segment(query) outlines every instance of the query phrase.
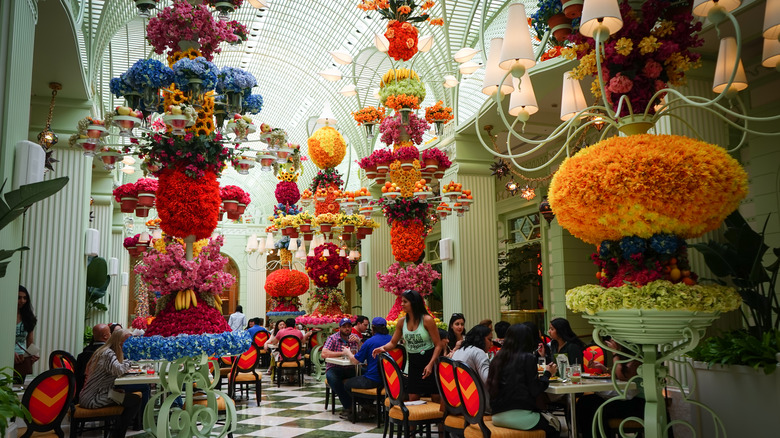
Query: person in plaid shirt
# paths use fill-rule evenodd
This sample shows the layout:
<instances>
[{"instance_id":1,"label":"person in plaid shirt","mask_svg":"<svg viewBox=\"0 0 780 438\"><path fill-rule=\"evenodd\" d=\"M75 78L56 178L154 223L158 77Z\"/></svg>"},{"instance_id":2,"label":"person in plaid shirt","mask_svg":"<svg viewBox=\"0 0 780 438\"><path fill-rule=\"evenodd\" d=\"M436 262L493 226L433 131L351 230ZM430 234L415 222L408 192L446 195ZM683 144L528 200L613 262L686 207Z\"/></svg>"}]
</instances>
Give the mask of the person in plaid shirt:
<instances>
[{"instance_id":1,"label":"person in plaid shirt","mask_svg":"<svg viewBox=\"0 0 780 438\"><path fill-rule=\"evenodd\" d=\"M359 338L352 333L353 322L348 318L342 318L339 323L339 331L327 338L322 350L322 357L326 359L329 358L342 357L346 355L345 350L354 354L359 348ZM339 415L343 418L351 418L351 397L344 384L344 380L356 376L356 370L354 365L343 366L327 363L326 379L331 389L338 397L343 407L343 412Z\"/></svg>"}]
</instances>

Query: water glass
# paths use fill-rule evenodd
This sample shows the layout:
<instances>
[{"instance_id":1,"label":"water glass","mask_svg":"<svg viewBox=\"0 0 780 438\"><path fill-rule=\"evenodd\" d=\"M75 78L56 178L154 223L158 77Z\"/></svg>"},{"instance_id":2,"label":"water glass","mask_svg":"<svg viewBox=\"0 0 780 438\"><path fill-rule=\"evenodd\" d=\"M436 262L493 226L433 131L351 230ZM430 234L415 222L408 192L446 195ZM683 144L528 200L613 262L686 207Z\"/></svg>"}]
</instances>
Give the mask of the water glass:
<instances>
[{"instance_id":1,"label":"water glass","mask_svg":"<svg viewBox=\"0 0 780 438\"><path fill-rule=\"evenodd\" d=\"M581 381L581 365L579 364L572 364L569 368L570 377L573 384L579 384Z\"/></svg>"},{"instance_id":2,"label":"water glass","mask_svg":"<svg viewBox=\"0 0 780 438\"><path fill-rule=\"evenodd\" d=\"M538 370L544 370L546 366L546 358L544 357L539 357L538 360Z\"/></svg>"}]
</instances>

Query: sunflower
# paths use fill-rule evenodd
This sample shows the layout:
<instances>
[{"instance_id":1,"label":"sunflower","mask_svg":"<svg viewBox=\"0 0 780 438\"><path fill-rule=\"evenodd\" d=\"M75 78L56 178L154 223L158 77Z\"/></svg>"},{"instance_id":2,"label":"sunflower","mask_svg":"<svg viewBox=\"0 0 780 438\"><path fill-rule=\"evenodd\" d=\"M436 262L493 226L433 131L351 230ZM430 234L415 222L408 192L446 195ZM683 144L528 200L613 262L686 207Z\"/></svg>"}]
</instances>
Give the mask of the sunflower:
<instances>
[{"instance_id":1,"label":"sunflower","mask_svg":"<svg viewBox=\"0 0 780 438\"><path fill-rule=\"evenodd\" d=\"M208 136L210 132L205 128L198 128L196 131L196 135L199 136Z\"/></svg>"},{"instance_id":2,"label":"sunflower","mask_svg":"<svg viewBox=\"0 0 780 438\"><path fill-rule=\"evenodd\" d=\"M194 126L195 129L202 128L206 128L205 120L201 118L198 118Z\"/></svg>"},{"instance_id":3,"label":"sunflower","mask_svg":"<svg viewBox=\"0 0 780 438\"><path fill-rule=\"evenodd\" d=\"M205 119L205 123L206 127L209 131L213 131L215 128L214 122L212 118L211 119L210 117Z\"/></svg>"},{"instance_id":4,"label":"sunflower","mask_svg":"<svg viewBox=\"0 0 780 438\"><path fill-rule=\"evenodd\" d=\"M170 99L171 104L178 105L182 104L186 101L186 97L182 91L177 89L173 88L171 93L166 93L166 105Z\"/></svg>"}]
</instances>

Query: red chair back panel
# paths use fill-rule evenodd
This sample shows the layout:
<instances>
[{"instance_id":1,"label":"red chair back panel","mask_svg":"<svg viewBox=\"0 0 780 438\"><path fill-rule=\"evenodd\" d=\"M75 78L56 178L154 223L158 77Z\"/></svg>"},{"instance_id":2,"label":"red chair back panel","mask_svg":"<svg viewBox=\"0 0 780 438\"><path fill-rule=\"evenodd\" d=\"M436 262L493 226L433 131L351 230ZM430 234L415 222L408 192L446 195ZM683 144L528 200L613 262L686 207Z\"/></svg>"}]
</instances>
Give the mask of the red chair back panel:
<instances>
[{"instance_id":1,"label":"red chair back panel","mask_svg":"<svg viewBox=\"0 0 780 438\"><path fill-rule=\"evenodd\" d=\"M53 358L53 368L64 368L74 372L76 366L72 363L71 363L70 359L63 355L55 355Z\"/></svg>"},{"instance_id":2,"label":"red chair back panel","mask_svg":"<svg viewBox=\"0 0 780 438\"><path fill-rule=\"evenodd\" d=\"M70 381L67 375L61 374L52 376L40 382L34 389L29 402L29 409L33 422L40 425L48 424L55 420L66 405L70 386Z\"/></svg>"},{"instance_id":3,"label":"red chair back panel","mask_svg":"<svg viewBox=\"0 0 780 438\"><path fill-rule=\"evenodd\" d=\"M479 409L479 397L476 384L470 375L462 369L456 369L456 374L458 383L463 401L464 406L469 416L477 416Z\"/></svg>"},{"instance_id":4,"label":"red chair back panel","mask_svg":"<svg viewBox=\"0 0 780 438\"><path fill-rule=\"evenodd\" d=\"M281 340L279 350L281 355L283 359L297 360L298 355L300 354L301 346L300 341L297 337L293 336L286 336Z\"/></svg>"},{"instance_id":5,"label":"red chair back panel","mask_svg":"<svg viewBox=\"0 0 780 438\"><path fill-rule=\"evenodd\" d=\"M309 339L309 347L312 349L319 345L319 340L317 336L311 336Z\"/></svg>"},{"instance_id":6,"label":"red chair back panel","mask_svg":"<svg viewBox=\"0 0 780 438\"><path fill-rule=\"evenodd\" d=\"M451 363L439 362L438 367L441 389L446 400L451 406L456 407L460 406L461 402L457 390L457 385L455 380L454 367Z\"/></svg>"},{"instance_id":7,"label":"red chair back panel","mask_svg":"<svg viewBox=\"0 0 780 438\"><path fill-rule=\"evenodd\" d=\"M257 364L258 355L257 350L254 346L250 346L248 350L240 355L237 360L237 365L239 369L245 372L254 369L256 362Z\"/></svg>"},{"instance_id":8,"label":"red chair back panel","mask_svg":"<svg viewBox=\"0 0 780 438\"><path fill-rule=\"evenodd\" d=\"M394 348L388 352L398 365L399 368L403 370L404 369L405 353L404 349L400 348Z\"/></svg>"},{"instance_id":9,"label":"red chair back panel","mask_svg":"<svg viewBox=\"0 0 780 438\"><path fill-rule=\"evenodd\" d=\"M390 362L386 360L382 360L381 362L386 382L388 386L389 392L389 396L394 399L398 399L400 397L401 385L401 379L397 371Z\"/></svg>"},{"instance_id":10,"label":"red chair back panel","mask_svg":"<svg viewBox=\"0 0 780 438\"><path fill-rule=\"evenodd\" d=\"M268 332L264 331L260 331L255 334L253 341L257 348L262 349L264 348L264 345L269 338L269 336Z\"/></svg>"},{"instance_id":11,"label":"red chair back panel","mask_svg":"<svg viewBox=\"0 0 780 438\"><path fill-rule=\"evenodd\" d=\"M599 369L592 366L593 361L600 363L603 365L605 364L605 360L604 353L602 348L596 345L591 345L586 348L583 352L583 372L590 373L598 373L602 372Z\"/></svg>"}]
</instances>

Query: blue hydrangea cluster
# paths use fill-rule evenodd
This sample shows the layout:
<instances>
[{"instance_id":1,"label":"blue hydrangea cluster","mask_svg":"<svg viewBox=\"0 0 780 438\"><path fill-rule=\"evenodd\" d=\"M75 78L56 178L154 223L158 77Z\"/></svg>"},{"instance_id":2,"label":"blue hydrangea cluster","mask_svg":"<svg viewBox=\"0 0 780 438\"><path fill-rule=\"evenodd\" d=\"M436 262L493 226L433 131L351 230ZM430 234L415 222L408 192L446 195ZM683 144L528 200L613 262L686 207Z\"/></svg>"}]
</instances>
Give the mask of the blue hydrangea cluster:
<instances>
[{"instance_id":1,"label":"blue hydrangea cluster","mask_svg":"<svg viewBox=\"0 0 780 438\"><path fill-rule=\"evenodd\" d=\"M256 78L249 72L235 67L225 66L220 71L218 75L218 81L216 87L217 93L223 94L228 92L237 93L242 93L248 97L251 93L251 88L255 87L257 84Z\"/></svg>"},{"instance_id":2,"label":"blue hydrangea cluster","mask_svg":"<svg viewBox=\"0 0 780 438\"><path fill-rule=\"evenodd\" d=\"M174 81L177 87L183 91L188 91L188 87L190 79L200 79L202 82L202 87L204 91L211 91L216 87L219 70L216 65L208 61L203 57L198 57L194 59L184 58L175 63L172 68L174 73Z\"/></svg>"},{"instance_id":3,"label":"blue hydrangea cluster","mask_svg":"<svg viewBox=\"0 0 780 438\"><path fill-rule=\"evenodd\" d=\"M263 104L263 97L259 94L251 94L243 100L243 112L251 114L257 114L261 111Z\"/></svg>"},{"instance_id":4,"label":"blue hydrangea cluster","mask_svg":"<svg viewBox=\"0 0 780 438\"><path fill-rule=\"evenodd\" d=\"M163 360L172 361L185 357L193 357L204 353L211 357L218 357L236 355L240 354L248 350L252 341L248 331L241 331L212 334L191 335L183 334L173 337L154 336L148 337L132 337L126 340L123 346L124 355L131 360Z\"/></svg>"},{"instance_id":5,"label":"blue hydrangea cluster","mask_svg":"<svg viewBox=\"0 0 780 438\"><path fill-rule=\"evenodd\" d=\"M603 240L599 246L599 256L603 259L609 259L613 249L613 244L614 246L615 242L608 240Z\"/></svg>"},{"instance_id":6,"label":"blue hydrangea cluster","mask_svg":"<svg viewBox=\"0 0 780 438\"><path fill-rule=\"evenodd\" d=\"M655 234L648 239L649 245L656 253L668 255L675 254L683 241L676 236L671 234Z\"/></svg>"},{"instance_id":7,"label":"blue hydrangea cluster","mask_svg":"<svg viewBox=\"0 0 780 438\"><path fill-rule=\"evenodd\" d=\"M636 236L627 236L620 239L619 246L622 252L624 259L630 259L631 256L635 254L641 254L645 252L646 247L646 243L644 239L640 237Z\"/></svg>"},{"instance_id":8,"label":"blue hydrangea cluster","mask_svg":"<svg viewBox=\"0 0 780 438\"><path fill-rule=\"evenodd\" d=\"M294 318L298 316L302 316L307 313L304 311L298 311L296 312L266 312L266 315L269 320L277 320L281 319Z\"/></svg>"},{"instance_id":9,"label":"blue hydrangea cluster","mask_svg":"<svg viewBox=\"0 0 780 438\"><path fill-rule=\"evenodd\" d=\"M301 208L294 204L290 205L279 203L274 206L274 218L278 218L281 215L296 215L302 212Z\"/></svg>"},{"instance_id":10,"label":"blue hydrangea cluster","mask_svg":"<svg viewBox=\"0 0 780 438\"><path fill-rule=\"evenodd\" d=\"M123 73L118 77L110 79L110 91L115 97L119 98L127 95L137 91L130 81L127 73Z\"/></svg>"},{"instance_id":11,"label":"blue hydrangea cluster","mask_svg":"<svg viewBox=\"0 0 780 438\"><path fill-rule=\"evenodd\" d=\"M126 73L131 83L142 87L159 88L165 86L169 86L173 81L173 70L158 60L152 59L144 59L135 62Z\"/></svg>"}]
</instances>

